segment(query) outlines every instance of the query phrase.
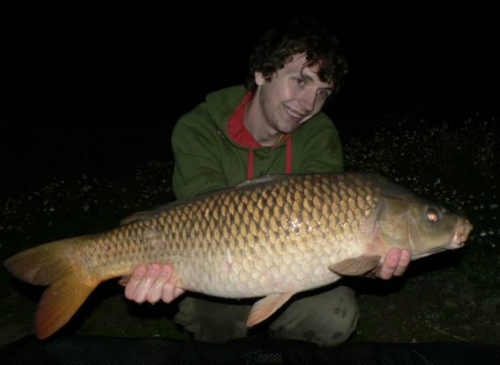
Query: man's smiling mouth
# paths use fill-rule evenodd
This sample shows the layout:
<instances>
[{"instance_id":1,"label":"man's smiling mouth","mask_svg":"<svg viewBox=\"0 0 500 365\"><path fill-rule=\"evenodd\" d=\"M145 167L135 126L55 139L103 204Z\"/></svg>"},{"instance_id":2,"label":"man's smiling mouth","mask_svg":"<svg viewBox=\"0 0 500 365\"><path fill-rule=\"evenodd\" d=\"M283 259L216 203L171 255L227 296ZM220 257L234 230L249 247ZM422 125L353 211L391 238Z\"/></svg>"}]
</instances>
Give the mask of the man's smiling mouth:
<instances>
[{"instance_id":1,"label":"man's smiling mouth","mask_svg":"<svg viewBox=\"0 0 500 365\"><path fill-rule=\"evenodd\" d=\"M291 116L292 117L298 119L303 118L304 116L298 113L291 108L285 105L283 105L283 109L287 115Z\"/></svg>"}]
</instances>

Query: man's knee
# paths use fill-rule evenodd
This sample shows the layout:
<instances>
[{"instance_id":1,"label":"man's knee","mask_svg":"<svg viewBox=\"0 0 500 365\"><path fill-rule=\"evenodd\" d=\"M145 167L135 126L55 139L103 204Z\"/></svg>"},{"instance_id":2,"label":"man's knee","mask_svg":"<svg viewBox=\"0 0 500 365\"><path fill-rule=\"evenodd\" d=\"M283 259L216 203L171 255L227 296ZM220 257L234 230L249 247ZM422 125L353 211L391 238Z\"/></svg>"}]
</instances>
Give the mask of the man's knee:
<instances>
[{"instance_id":1,"label":"man's knee","mask_svg":"<svg viewBox=\"0 0 500 365\"><path fill-rule=\"evenodd\" d=\"M196 339L201 341L221 343L231 339L241 338L247 335L246 321L251 308L251 305L242 305L230 303L227 304L221 301L213 300L207 300L196 297L187 296L179 302L179 311L175 317L176 323L180 325Z\"/></svg>"},{"instance_id":2,"label":"man's knee","mask_svg":"<svg viewBox=\"0 0 500 365\"><path fill-rule=\"evenodd\" d=\"M355 332L359 315L359 313L354 291L348 287L340 286L328 291L318 294L297 299L291 303L287 309L271 324L271 329L277 337L292 339L297 339L315 343L322 346L334 346L343 343Z\"/></svg>"}]
</instances>

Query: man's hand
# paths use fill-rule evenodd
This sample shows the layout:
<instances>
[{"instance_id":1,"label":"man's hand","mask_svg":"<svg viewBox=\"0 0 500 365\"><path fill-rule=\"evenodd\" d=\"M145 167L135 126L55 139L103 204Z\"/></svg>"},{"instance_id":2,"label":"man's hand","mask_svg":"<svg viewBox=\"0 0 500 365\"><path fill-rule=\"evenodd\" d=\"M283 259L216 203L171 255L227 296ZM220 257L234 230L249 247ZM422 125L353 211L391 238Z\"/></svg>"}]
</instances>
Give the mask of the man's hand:
<instances>
[{"instance_id":1,"label":"man's hand","mask_svg":"<svg viewBox=\"0 0 500 365\"><path fill-rule=\"evenodd\" d=\"M183 289L176 287L177 280L170 265L153 264L149 266L141 265L135 268L130 278L122 278L121 283L125 285L125 294L126 298L134 301L140 304L146 301L153 304L161 300L167 303L171 302L176 298L185 292Z\"/></svg>"},{"instance_id":2,"label":"man's hand","mask_svg":"<svg viewBox=\"0 0 500 365\"><path fill-rule=\"evenodd\" d=\"M395 276L402 276L406 270L410 262L411 258L411 254L409 250L403 250L396 248L391 248L388 252L385 258L383 263L375 272L375 276L379 278L387 280Z\"/></svg>"}]
</instances>

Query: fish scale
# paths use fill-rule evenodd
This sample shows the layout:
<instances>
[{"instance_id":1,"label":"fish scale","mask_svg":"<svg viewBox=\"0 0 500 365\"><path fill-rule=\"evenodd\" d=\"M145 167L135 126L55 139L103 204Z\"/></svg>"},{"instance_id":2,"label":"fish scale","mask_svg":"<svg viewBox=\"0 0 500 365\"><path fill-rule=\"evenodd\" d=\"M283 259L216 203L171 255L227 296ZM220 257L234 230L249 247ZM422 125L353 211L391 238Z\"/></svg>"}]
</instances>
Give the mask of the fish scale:
<instances>
[{"instance_id":1,"label":"fish scale","mask_svg":"<svg viewBox=\"0 0 500 365\"><path fill-rule=\"evenodd\" d=\"M171 203L151 211L136 213L124 219L119 227L103 233L66 239L34 247L11 257L4 264L15 277L33 284L48 286L41 298L35 318L36 332L39 338L45 338L53 334L69 320L99 283L112 278L129 275L140 264L167 263L171 265L179 287L186 290L224 298L260 298L253 307L246 325L252 326L269 317L296 293L333 283L346 275L367 275L379 266L390 248L409 249L414 260L444 250L462 247L472 229L470 222L462 215L451 212L376 174L351 172L279 175L254 179L234 187Z\"/></svg>"}]
</instances>

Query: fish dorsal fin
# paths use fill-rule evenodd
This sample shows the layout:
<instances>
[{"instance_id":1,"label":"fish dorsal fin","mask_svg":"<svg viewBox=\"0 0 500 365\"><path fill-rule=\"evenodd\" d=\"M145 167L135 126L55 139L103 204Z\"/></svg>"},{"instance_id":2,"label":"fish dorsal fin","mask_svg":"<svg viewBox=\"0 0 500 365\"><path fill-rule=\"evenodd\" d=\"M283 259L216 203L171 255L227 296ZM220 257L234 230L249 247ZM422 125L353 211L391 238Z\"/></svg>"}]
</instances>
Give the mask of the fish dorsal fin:
<instances>
[{"instance_id":1,"label":"fish dorsal fin","mask_svg":"<svg viewBox=\"0 0 500 365\"><path fill-rule=\"evenodd\" d=\"M275 312L284 304L296 293L291 292L289 293L283 293L271 294L256 302L253 306L247 321L247 327L252 327L257 324L263 321L269 317Z\"/></svg>"},{"instance_id":2,"label":"fish dorsal fin","mask_svg":"<svg viewBox=\"0 0 500 365\"><path fill-rule=\"evenodd\" d=\"M266 175L241 182L234 187L222 188L211 191L192 197L181 198L150 210L137 212L131 214L120 221L120 225L125 225L134 222L144 220L148 220L152 218L156 215L173 208L178 205L192 201L199 200L205 197L209 197L214 195L235 189L252 189L257 185L266 184L274 182L278 182L289 177L289 175L283 174L277 174L275 175Z\"/></svg>"},{"instance_id":3,"label":"fish dorsal fin","mask_svg":"<svg viewBox=\"0 0 500 365\"><path fill-rule=\"evenodd\" d=\"M124 218L120 221L120 225L124 225L137 221L150 219L153 214L155 214L155 211L149 210L148 211L144 211L136 212Z\"/></svg>"},{"instance_id":4,"label":"fish dorsal fin","mask_svg":"<svg viewBox=\"0 0 500 365\"><path fill-rule=\"evenodd\" d=\"M127 216L120 221L120 225L125 225L133 222L140 221L144 221L152 219L157 215L167 211L175 207L187 202L196 200L197 197L190 197L186 198L183 198L161 205L149 210L141 211L133 213Z\"/></svg>"},{"instance_id":5,"label":"fish dorsal fin","mask_svg":"<svg viewBox=\"0 0 500 365\"><path fill-rule=\"evenodd\" d=\"M347 259L335 264L330 265L329 268L332 271L338 274L346 276L352 276L363 275L375 269L380 264L381 256L377 255L365 255L354 258Z\"/></svg>"},{"instance_id":6,"label":"fish dorsal fin","mask_svg":"<svg viewBox=\"0 0 500 365\"><path fill-rule=\"evenodd\" d=\"M265 184L272 182L276 182L288 177L288 175L282 174L278 174L274 175L267 175L246 180L236 185L236 188L241 189L250 188L256 185Z\"/></svg>"},{"instance_id":7,"label":"fish dorsal fin","mask_svg":"<svg viewBox=\"0 0 500 365\"><path fill-rule=\"evenodd\" d=\"M140 221L144 221L152 219L157 215L167 211L173 208L186 202L192 201L197 198L195 197L186 198L178 199L174 201L161 205L149 210L141 211L133 213L127 216L120 221L120 225L125 225L133 222Z\"/></svg>"}]
</instances>

